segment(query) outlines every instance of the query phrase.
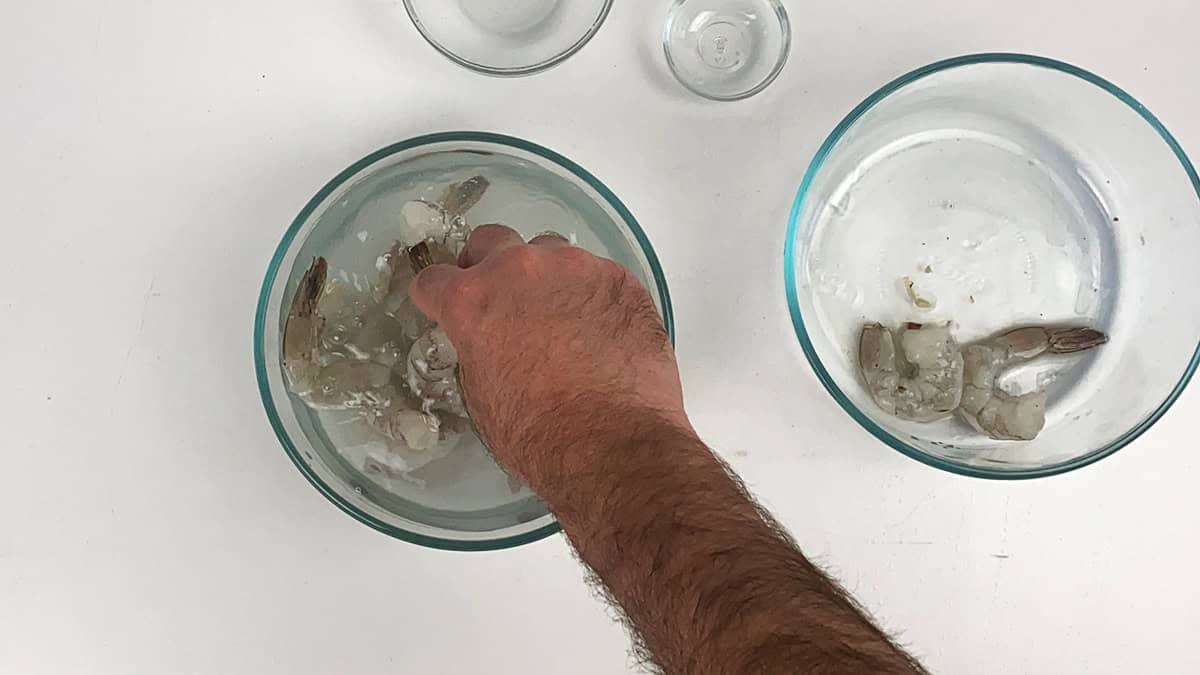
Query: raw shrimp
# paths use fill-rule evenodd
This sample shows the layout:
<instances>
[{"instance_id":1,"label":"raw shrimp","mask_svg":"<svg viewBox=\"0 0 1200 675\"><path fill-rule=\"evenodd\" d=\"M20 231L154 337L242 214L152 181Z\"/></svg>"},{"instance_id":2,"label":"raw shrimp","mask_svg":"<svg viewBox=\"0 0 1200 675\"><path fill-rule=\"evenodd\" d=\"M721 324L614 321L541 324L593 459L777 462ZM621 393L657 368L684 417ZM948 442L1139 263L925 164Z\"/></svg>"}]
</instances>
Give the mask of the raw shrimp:
<instances>
[{"instance_id":1,"label":"raw shrimp","mask_svg":"<svg viewBox=\"0 0 1200 675\"><path fill-rule=\"evenodd\" d=\"M1034 440L1045 426L1046 393L1044 389L1018 396L1006 393L996 386L996 379L1005 368L1017 363L1030 361L1045 354L1067 354L1085 351L1107 343L1108 338L1104 333L1087 328L1056 328L1028 327L1008 331L988 339L966 346L963 350L965 384L959 413L972 427L996 440Z\"/></svg>"},{"instance_id":2,"label":"raw shrimp","mask_svg":"<svg viewBox=\"0 0 1200 675\"><path fill-rule=\"evenodd\" d=\"M397 241L377 259L375 279L342 273L331 278L325 258L316 258L301 279L284 326L282 361L291 391L311 408L321 410L347 410L386 452L375 458L377 469L411 471L451 452L470 429L457 381L457 353L442 331L414 306L407 292L416 273L430 264L455 263L471 230L464 215L482 199L490 184L483 176L477 176L447 187L438 204L416 199L401 206Z\"/></svg>"},{"instance_id":3,"label":"raw shrimp","mask_svg":"<svg viewBox=\"0 0 1200 675\"><path fill-rule=\"evenodd\" d=\"M434 434L429 431L430 420L412 420L413 411L404 411L392 421L393 429L410 435L393 442L389 436L387 444L372 443L368 446L363 468L365 474L383 482L386 486L390 480L401 480L424 487L424 481L410 474L451 454L458 446L468 427L465 422L454 417L444 423L438 422L439 428Z\"/></svg>"},{"instance_id":4,"label":"raw shrimp","mask_svg":"<svg viewBox=\"0 0 1200 675\"><path fill-rule=\"evenodd\" d=\"M324 320L317 310L319 301L324 291L328 272L327 261L322 257L317 257L302 277L296 292L285 324L282 349L282 361L294 390L299 382L308 382L319 368L317 350L324 327Z\"/></svg>"},{"instance_id":5,"label":"raw shrimp","mask_svg":"<svg viewBox=\"0 0 1200 675\"><path fill-rule=\"evenodd\" d=\"M284 327L282 360L291 390L312 408L329 410L360 409L382 404L390 398L385 390L392 380L392 368L363 357L368 356L361 340L364 331L378 332L384 329L359 319L356 323L359 329L353 340L346 340L347 326L340 320L331 325L321 309L322 300L327 297L327 261L319 256L302 277ZM384 349L387 343L381 342L372 349Z\"/></svg>"},{"instance_id":6,"label":"raw shrimp","mask_svg":"<svg viewBox=\"0 0 1200 675\"><path fill-rule=\"evenodd\" d=\"M870 395L881 409L906 421L929 422L951 416L960 403L963 389L963 357L948 324L927 325L907 323L897 335L877 322L865 326L860 337L859 348L860 368Z\"/></svg>"},{"instance_id":7,"label":"raw shrimp","mask_svg":"<svg viewBox=\"0 0 1200 675\"><path fill-rule=\"evenodd\" d=\"M461 435L457 424L452 420L443 421L433 413L414 410L407 401L397 400L389 405L369 412L366 418L371 427L389 439L402 442L410 449L420 452L430 451L447 445L451 446L456 445Z\"/></svg>"},{"instance_id":8,"label":"raw shrimp","mask_svg":"<svg viewBox=\"0 0 1200 675\"><path fill-rule=\"evenodd\" d=\"M401 209L403 224L400 240L404 247L410 248L424 242L443 245L449 251L449 258L434 261L453 263L470 233L471 229L465 219L465 214L481 200L489 187L489 181L480 175L462 182L449 185L438 204L422 200L416 200L406 203Z\"/></svg>"},{"instance_id":9,"label":"raw shrimp","mask_svg":"<svg viewBox=\"0 0 1200 675\"><path fill-rule=\"evenodd\" d=\"M427 242L421 242L416 245L408 249L408 255L414 272L418 273L422 270L435 264L432 252Z\"/></svg>"},{"instance_id":10,"label":"raw shrimp","mask_svg":"<svg viewBox=\"0 0 1200 675\"><path fill-rule=\"evenodd\" d=\"M428 415L437 410L464 418L468 416L457 379L458 359L457 351L441 327L434 327L415 341L410 351L407 366L407 382L411 391L421 402L421 410ZM477 177L465 183L450 187L444 202L453 206L457 210L469 209L482 195L487 186L486 180ZM438 257L435 251L442 248L445 254L444 246L423 241L409 248L408 253L413 271L417 273L435 263ZM478 181L482 181L482 187L468 187Z\"/></svg>"},{"instance_id":11,"label":"raw shrimp","mask_svg":"<svg viewBox=\"0 0 1200 675\"><path fill-rule=\"evenodd\" d=\"M458 353L441 327L434 327L415 341L408 355L406 381L411 391L421 402L421 408L427 415L436 409L460 417L468 417L458 381ZM414 269L419 271L430 264L428 260L428 247L423 243L409 250Z\"/></svg>"},{"instance_id":12,"label":"raw shrimp","mask_svg":"<svg viewBox=\"0 0 1200 675\"><path fill-rule=\"evenodd\" d=\"M439 410L461 417L467 416L458 381L458 353L441 327L434 329L416 341L409 354L407 376L407 382L412 392L421 402L421 407L424 412Z\"/></svg>"},{"instance_id":13,"label":"raw shrimp","mask_svg":"<svg viewBox=\"0 0 1200 675\"><path fill-rule=\"evenodd\" d=\"M441 198L441 205L449 219L453 220L462 217L482 199L490 185L489 181L482 176L475 176L465 181L450 185Z\"/></svg>"}]
</instances>

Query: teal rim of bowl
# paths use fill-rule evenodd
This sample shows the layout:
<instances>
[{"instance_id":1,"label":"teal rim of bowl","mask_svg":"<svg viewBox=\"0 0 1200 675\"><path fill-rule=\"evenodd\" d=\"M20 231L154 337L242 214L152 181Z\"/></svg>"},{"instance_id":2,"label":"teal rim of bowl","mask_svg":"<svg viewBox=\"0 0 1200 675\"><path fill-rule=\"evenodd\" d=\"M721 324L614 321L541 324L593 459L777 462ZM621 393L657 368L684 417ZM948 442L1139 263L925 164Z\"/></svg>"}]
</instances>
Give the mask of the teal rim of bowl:
<instances>
[{"instance_id":1,"label":"teal rim of bowl","mask_svg":"<svg viewBox=\"0 0 1200 675\"><path fill-rule=\"evenodd\" d=\"M535 154L566 169L591 187L613 208L637 241L650 269L661 302L663 322L673 343L675 339L674 317L667 283L658 258L644 231L623 202L596 177L568 158L540 145L514 137L486 132L454 131L424 135L387 146L363 158L340 173L322 188L300 212L284 235L269 264L256 307L253 344L256 376L260 395L269 420L276 436L291 460L312 486L342 511L371 528L404 541L435 549L455 551L490 551L510 548L538 541L562 531L559 524L555 522L523 534L488 540L458 540L417 533L387 523L359 510L318 477L302 458L283 426L275 407L267 378L267 365L264 350L265 331L270 292L280 271L283 260L300 229L326 198L365 168L391 155L418 147L449 142L487 143L509 147Z\"/></svg>"},{"instance_id":2,"label":"teal rim of bowl","mask_svg":"<svg viewBox=\"0 0 1200 675\"><path fill-rule=\"evenodd\" d=\"M1200 177L1178 142L1153 113L1127 92L1101 77L1071 64L1043 57L1013 53L981 53L947 59L919 68L888 83L868 97L845 117L818 150L805 175L790 213L784 249L784 271L787 300L794 329L808 361L822 384L841 407L857 422L877 439L908 457L942 470L970 477L1009 480L1049 477L1078 469L1108 457L1132 442L1157 422L1182 394L1200 365L1200 343L1181 378L1169 395L1146 419L1103 447L1071 460L1043 467L1008 471L967 466L928 454L900 440L876 424L859 410L838 387L818 357L804 324L797 294L795 259L800 216L813 181L834 147L844 135L865 113L894 92L925 77L957 67L981 64L1008 64L1027 65L1055 70L1077 77L1103 89L1131 108L1153 127L1177 157L1200 200Z\"/></svg>"}]
</instances>

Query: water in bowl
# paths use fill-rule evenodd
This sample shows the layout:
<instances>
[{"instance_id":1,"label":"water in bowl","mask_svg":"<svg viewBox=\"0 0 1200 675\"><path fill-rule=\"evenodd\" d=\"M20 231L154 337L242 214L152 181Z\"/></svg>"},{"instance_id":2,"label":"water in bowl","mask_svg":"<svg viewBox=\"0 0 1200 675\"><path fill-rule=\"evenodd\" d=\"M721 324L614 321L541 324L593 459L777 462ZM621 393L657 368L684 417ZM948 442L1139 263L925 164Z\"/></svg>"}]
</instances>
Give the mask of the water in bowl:
<instances>
[{"instance_id":1,"label":"water in bowl","mask_svg":"<svg viewBox=\"0 0 1200 675\"><path fill-rule=\"evenodd\" d=\"M327 202L300 251L290 277L297 280L315 256L325 256L332 273L353 283L367 284L375 273L376 259L395 241L401 206L415 199L437 202L448 185L482 174L492 183L487 193L467 215L470 224L501 223L517 229L526 238L551 230L565 235L580 246L623 264L650 287L635 252L637 243L628 239L594 198L562 176L519 157L490 152L452 151L434 152L374 171ZM490 531L541 518L548 512L534 495L498 467L476 435L469 434L445 457L400 476L368 470L368 459L386 450L385 440L371 432L355 414L312 410L293 396L290 404L315 449L370 499L392 511L431 525Z\"/></svg>"},{"instance_id":2,"label":"water in bowl","mask_svg":"<svg viewBox=\"0 0 1200 675\"><path fill-rule=\"evenodd\" d=\"M971 342L1008 328L1029 325L1087 326L1111 333L1117 300L1118 270L1111 216L1091 181L1066 151L1028 127L985 112L959 108L938 123L901 131L865 152L841 156L846 163L829 169L839 180L827 184L824 204L814 217L804 275L812 287L816 323L829 343L840 346L836 357L824 361L837 381L858 383L857 339L864 322L877 321L894 327L908 320L924 323L951 322L960 342ZM1046 388L1050 399L1046 427L1054 427L1076 411L1102 379L1088 375L1104 348L1091 354L1041 358L1009 370L997 384L1013 395ZM929 425L890 420L895 431L940 444L948 454L977 457L981 451L995 454L996 442L952 417ZM846 393L863 409L873 405L860 386L848 388Z\"/></svg>"}]
</instances>

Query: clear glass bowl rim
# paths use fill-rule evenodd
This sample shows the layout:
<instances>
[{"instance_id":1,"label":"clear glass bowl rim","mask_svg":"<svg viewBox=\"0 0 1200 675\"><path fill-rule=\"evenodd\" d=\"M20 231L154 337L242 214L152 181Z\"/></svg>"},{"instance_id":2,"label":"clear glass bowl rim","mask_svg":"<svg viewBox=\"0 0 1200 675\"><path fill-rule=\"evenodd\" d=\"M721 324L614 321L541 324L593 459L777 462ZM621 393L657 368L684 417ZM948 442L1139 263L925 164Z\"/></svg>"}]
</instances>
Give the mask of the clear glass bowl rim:
<instances>
[{"instance_id":1,"label":"clear glass bowl rim","mask_svg":"<svg viewBox=\"0 0 1200 675\"><path fill-rule=\"evenodd\" d=\"M578 40L564 50L547 59L530 65L506 68L486 65L463 57L434 39L421 19L411 0L403 0L404 7L411 21L425 41L450 60L473 71L487 75L502 77L515 77L533 74L550 68L562 62L580 50L594 37L606 20L614 0L605 0L594 22Z\"/></svg>"},{"instance_id":2,"label":"clear glass bowl rim","mask_svg":"<svg viewBox=\"0 0 1200 675\"><path fill-rule=\"evenodd\" d=\"M750 89L727 96L718 96L697 89L680 76L670 46L670 33L676 20L676 13L688 0L674 0L668 12L668 18L664 23L662 41L666 60L677 82L693 93L711 101L726 102L740 101L754 96L763 91L776 80L782 72L790 57L792 34L790 18L785 7L780 0L767 0L780 24L782 33L781 55L763 80Z\"/></svg>"},{"instance_id":3,"label":"clear glass bowl rim","mask_svg":"<svg viewBox=\"0 0 1200 675\"><path fill-rule=\"evenodd\" d=\"M921 67L888 83L869 96L845 117L817 151L803 179L790 213L784 248L784 265L785 289L793 326L808 361L822 384L839 405L857 422L877 439L912 459L945 471L970 477L1005 480L1030 479L1053 476L1084 467L1112 455L1135 440L1158 421L1183 393L1200 364L1200 343L1178 383L1159 407L1143 421L1104 446L1068 461L1033 469L1000 470L968 466L926 453L897 438L876 424L853 404L837 385L819 359L803 321L796 286L795 256L798 246L799 220L812 182L835 146L849 129L869 110L895 92L925 77L954 68L983 64L1023 65L1051 69L1079 78L1106 91L1140 115L1159 135L1176 156L1200 200L1200 177L1178 142L1154 114L1128 93L1105 79L1079 67L1054 59L1019 53L979 53L950 58Z\"/></svg>"},{"instance_id":4,"label":"clear glass bowl rim","mask_svg":"<svg viewBox=\"0 0 1200 675\"><path fill-rule=\"evenodd\" d=\"M421 147L450 142L488 143L533 153L565 169L591 187L612 207L637 242L649 268L659 296L664 324L673 343L675 339L673 311L667 283L658 258L641 226L620 199L592 174L568 158L538 144L502 134L472 131L449 131L419 136L384 147L359 160L333 178L307 203L294 220L277 247L269 264L259 296L254 320L253 349L256 377L260 395L268 418L276 436L290 459L312 486L342 511L369 527L404 541L436 549L456 551L490 551L515 547L543 539L560 532L559 524L554 522L526 533L494 539L464 541L433 536L404 529L373 517L354 506L323 481L305 462L282 424L269 385L265 352L266 324L270 295L284 260L299 231L325 199L371 165L394 154Z\"/></svg>"}]
</instances>

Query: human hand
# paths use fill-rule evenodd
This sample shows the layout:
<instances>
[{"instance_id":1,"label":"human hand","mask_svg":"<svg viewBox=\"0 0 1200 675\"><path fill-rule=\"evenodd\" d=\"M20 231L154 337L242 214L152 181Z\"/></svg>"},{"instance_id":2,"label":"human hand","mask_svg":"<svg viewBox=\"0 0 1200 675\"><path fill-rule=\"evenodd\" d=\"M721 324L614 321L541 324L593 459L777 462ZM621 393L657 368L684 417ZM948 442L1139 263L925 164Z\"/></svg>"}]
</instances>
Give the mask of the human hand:
<instances>
[{"instance_id":1,"label":"human hand","mask_svg":"<svg viewBox=\"0 0 1200 675\"><path fill-rule=\"evenodd\" d=\"M570 470L569 463L587 460L588 453L600 452L638 416L659 416L670 424L690 429L684 410L678 370L670 340L648 291L625 267L572 246L559 235L542 235L526 244L516 231L501 225L483 225L473 232L460 258L460 267L439 264L424 269L413 282L409 294L418 307L443 328L458 351L461 385L472 420L497 459L536 489L546 474Z\"/></svg>"},{"instance_id":2,"label":"human hand","mask_svg":"<svg viewBox=\"0 0 1200 675\"><path fill-rule=\"evenodd\" d=\"M544 498L578 553L636 628L643 648L665 672L820 672L923 673L919 665L887 638L838 586L812 565L694 433L684 413L678 370L668 336L647 290L623 267L573 247L556 234L539 237L527 244L508 227L489 225L475 229L457 266L437 265L425 268L412 283L409 297L444 329L457 350L463 394L474 423L498 460Z\"/></svg>"}]
</instances>

